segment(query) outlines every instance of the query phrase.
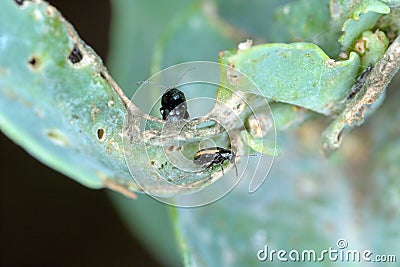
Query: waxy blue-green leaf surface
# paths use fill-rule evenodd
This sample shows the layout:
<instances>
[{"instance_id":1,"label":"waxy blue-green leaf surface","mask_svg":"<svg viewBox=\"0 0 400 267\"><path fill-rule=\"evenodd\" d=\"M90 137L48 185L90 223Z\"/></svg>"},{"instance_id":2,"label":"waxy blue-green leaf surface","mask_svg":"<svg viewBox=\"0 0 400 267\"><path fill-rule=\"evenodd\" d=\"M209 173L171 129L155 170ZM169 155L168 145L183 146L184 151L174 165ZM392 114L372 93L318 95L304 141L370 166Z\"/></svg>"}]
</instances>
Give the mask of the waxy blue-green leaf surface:
<instances>
[{"instance_id":1,"label":"waxy blue-green leaf surface","mask_svg":"<svg viewBox=\"0 0 400 267\"><path fill-rule=\"evenodd\" d=\"M365 45L365 53L363 53L361 61L361 66L366 67L370 65L375 65L385 52L389 44L389 41L384 32L380 31L373 32L369 31L366 31L362 33L361 38Z\"/></svg>"},{"instance_id":2,"label":"waxy blue-green leaf surface","mask_svg":"<svg viewBox=\"0 0 400 267\"><path fill-rule=\"evenodd\" d=\"M231 34L223 34L223 26L207 17L201 4L184 1L168 1L160 3L155 8L153 3L141 0L133 1L114 0L113 5L115 14L113 23L114 29L109 63L111 62L110 71L115 74L119 83L133 86L138 81L145 79L165 67L188 60L204 60L217 61L217 55L218 51L235 45L237 41L232 40ZM150 251L157 254L159 261L168 266L177 266L181 260L172 231L177 225L171 225L168 206L159 203L155 200L147 196L140 196L137 203L113 194L112 199L131 231L141 239L148 247ZM151 97L135 100L152 106ZM185 95L188 99L196 96L196 92L190 92ZM142 26L149 24L149 28ZM208 38L199 38L206 35ZM160 32L156 36L155 32ZM150 29L150 33L146 33Z\"/></svg>"},{"instance_id":3,"label":"waxy blue-green leaf surface","mask_svg":"<svg viewBox=\"0 0 400 267\"><path fill-rule=\"evenodd\" d=\"M331 114L341 108L338 104L344 99L349 92L354 82L350 77L356 77L359 69L360 59L356 53L351 53L348 60L338 61L331 59L316 45L309 43L294 43L290 44L267 44L254 46L246 50L240 51L233 55L226 54L227 56L221 60L249 77L258 87L260 91L256 91L251 88L243 88L243 91L262 95L271 101L282 102L302 107L326 115Z\"/></svg>"},{"instance_id":4,"label":"waxy blue-green leaf surface","mask_svg":"<svg viewBox=\"0 0 400 267\"><path fill-rule=\"evenodd\" d=\"M257 39L261 42L266 40L276 42L288 42L288 40L284 40L285 35L275 36L274 37L280 38L271 40L273 38L271 33L277 29L283 31L288 29L282 25L279 25L275 20L274 13L279 7L292 1L290 0L280 0L266 1L252 0L242 1L220 0L216 2L216 11L220 18L228 23L237 30L244 33L247 38Z\"/></svg>"},{"instance_id":5,"label":"waxy blue-green leaf surface","mask_svg":"<svg viewBox=\"0 0 400 267\"><path fill-rule=\"evenodd\" d=\"M30 153L43 162L89 187L100 188L113 179L121 184L126 184L126 188L136 189L124 162L120 134L125 112L122 102L109 84L102 76L106 71L97 55L79 39L72 28L53 7L44 2L25 1L21 7L11 0L0 1L0 127L7 135L22 146ZM74 64L69 57L75 45L83 57L81 61Z\"/></svg>"},{"instance_id":6,"label":"waxy blue-green leaf surface","mask_svg":"<svg viewBox=\"0 0 400 267\"><path fill-rule=\"evenodd\" d=\"M270 174L260 190L250 195L247 190L247 184L249 177L245 176L237 188L229 195L213 205L192 210L178 210L178 216L180 225L191 255L191 266L282 266L278 260L262 262L257 259L257 252L267 245L270 250L314 249L319 252L330 247L336 248L336 240L342 236L351 238L350 231L353 218L350 202L352 197L350 189L346 187L346 176L338 167L334 160L329 162L319 157L315 152L315 147L307 152L297 142L298 136L285 136L281 147L282 155L277 158ZM348 239L352 247L357 247L361 245L356 238ZM325 260L322 266L340 266ZM309 266L309 262L298 261L297 266ZM342 222L346 222L347 227L342 227Z\"/></svg>"},{"instance_id":7,"label":"waxy blue-green leaf surface","mask_svg":"<svg viewBox=\"0 0 400 267\"><path fill-rule=\"evenodd\" d=\"M137 88L136 83L147 79L151 74L151 67L153 60L153 51L159 42L162 35L176 13L180 13L187 9L192 3L178 0L168 1L159 1L156 8L153 2L142 0L129 1L123 0L112 0L112 22L109 57L107 61L111 72L115 78L130 97ZM178 266L181 262L180 252L176 243L173 231L174 227L170 220L168 207L145 195L138 197L137 203L115 194L110 193L110 197L130 231L146 245L151 253L158 254L157 259L167 266Z\"/></svg>"},{"instance_id":8,"label":"waxy blue-green leaf surface","mask_svg":"<svg viewBox=\"0 0 400 267\"><path fill-rule=\"evenodd\" d=\"M107 64L113 77L117 81L129 98L131 97L137 88L136 83L147 79L150 75L150 69L152 61L152 54L161 36L164 32L166 27L176 15L189 7L192 3L188 1L181 0L152 2L153 1L130 0L132 1L120 0L111 0L112 8L112 16L110 38L110 49Z\"/></svg>"},{"instance_id":9,"label":"waxy blue-green leaf surface","mask_svg":"<svg viewBox=\"0 0 400 267\"><path fill-rule=\"evenodd\" d=\"M387 14L390 12L390 8L385 4L378 0L365 0L356 5L344 23L342 27L343 34L339 39L343 50L347 50L351 46L354 41L363 31L370 30L376 23L382 14Z\"/></svg>"},{"instance_id":10,"label":"waxy blue-green leaf surface","mask_svg":"<svg viewBox=\"0 0 400 267\"><path fill-rule=\"evenodd\" d=\"M320 251L329 247L336 248L336 240L346 238L350 249L371 249L375 253L397 254L400 250L398 216L398 146L396 136L400 132L394 114L398 114L398 95L389 98L391 108L378 110L381 114L370 125L350 135L341 151L328 160L319 155L319 138L326 121L317 121L308 123L294 132L280 136L282 153L261 189L251 196L247 193L249 176L227 197L212 205L194 210L185 209L174 212L175 229L187 266L282 266L281 262L261 262L257 260L257 251L268 245L270 249L313 249ZM130 177L121 161L120 134L125 111L123 105L108 83L98 73L103 70L99 61L85 45L68 33L58 13L47 14L46 4L27 1L21 8L11 1L3 0L0 4L0 124L2 130L36 157L53 167L92 187L103 187L105 178ZM188 8L180 3L168 1L159 11L150 4L142 9L144 3L137 1L119 1L119 14L129 17L136 25L132 35L124 35L132 25L125 21L119 33L116 43L123 42L125 37L130 41L124 45L114 46L113 63L113 70L126 88L148 77L151 61L160 68L183 60L196 59L196 51L200 49L199 56L218 59L214 48L223 50L234 48L236 44L213 27L202 30L214 39L200 38L205 42L213 42L213 46L201 45L194 47L189 45L193 35L184 24L193 14L208 27L213 18L197 12L188 15L181 13ZM277 51L286 52L291 45L277 44L242 52L232 57L239 63L234 65L245 69L263 86L261 95L270 98L270 71L279 78L281 87L272 87L277 102L285 102L284 107L275 109L278 126L286 130L312 113L300 113L307 109L330 115L338 99L348 91L343 84L354 83L358 56L352 55L349 60L332 67L335 71L331 72L324 64L329 58L314 45L301 45L299 51L290 51L285 69L279 69L279 64L258 66L263 75L253 72L253 62L246 59L256 59L265 52ZM127 213L135 204L122 201L121 208L130 225L135 217L141 216L136 230L151 236L150 249L162 260L169 258L169 265L177 265L173 238L167 233L172 229L161 205L151 200L151 206L144 203L140 212ZM74 65L67 59L76 41L85 59ZM181 15L172 29L165 26L174 16L174 9ZM165 28L169 28L161 42L155 41L155 36ZM181 47L186 51L175 51L174 41L189 44ZM314 61L307 65L301 61L309 52ZM341 266L340 262L323 261L322 266ZM331 83L339 87L338 91L332 91L333 97L323 90L332 90ZM267 27L263 25L250 31L259 34ZM316 30L305 30L302 36L313 36ZM307 14L307 9L298 8L296 16ZM157 33L146 35L148 27L154 27ZM220 10L231 3L226 2L217 6ZM134 17L127 8L128 4L136 13ZM97 134L100 128L106 130L103 136ZM35 64L29 64L33 56L37 56ZM298 93L295 84L303 85ZM302 262L298 265L309 266L309 262ZM257 22L245 24L257 27ZM39 11L35 11L35 5L40 5ZM316 73L325 79L316 79ZM366 266L363 262L353 266ZM258 9L255 1L252 8ZM307 85L307 74L311 80ZM232 14L229 20L236 20ZM140 15L148 20L141 20Z\"/></svg>"},{"instance_id":11,"label":"waxy blue-green leaf surface","mask_svg":"<svg viewBox=\"0 0 400 267\"><path fill-rule=\"evenodd\" d=\"M340 24L332 21L329 0L301 0L297 1L290 1L290 3L285 4L280 1L281 6L275 10L273 18L273 23L270 27L270 31L271 33L269 42L283 42L287 43L298 42L310 42L315 44L322 48L327 54L336 57L340 50L340 46L336 39L340 36Z\"/></svg>"}]
</instances>

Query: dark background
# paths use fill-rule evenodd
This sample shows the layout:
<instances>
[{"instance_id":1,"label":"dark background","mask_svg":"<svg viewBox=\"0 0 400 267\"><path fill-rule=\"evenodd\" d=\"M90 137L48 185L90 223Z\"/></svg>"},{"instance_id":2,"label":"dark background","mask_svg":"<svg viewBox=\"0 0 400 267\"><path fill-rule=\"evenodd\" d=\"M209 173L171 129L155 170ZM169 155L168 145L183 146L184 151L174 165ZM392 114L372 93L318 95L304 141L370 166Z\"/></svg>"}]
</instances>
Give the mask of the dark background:
<instances>
[{"instance_id":1,"label":"dark background","mask_svg":"<svg viewBox=\"0 0 400 267\"><path fill-rule=\"evenodd\" d=\"M91 190L82 186L76 182L45 166L32 157L6 137L0 132L0 143L1 151L0 158L2 173L0 180L1 211L0 216L0 228L1 248L0 252L1 266L144 266L160 266L142 246L128 231L111 204L104 190ZM106 61L107 55L111 7L109 1L105 0L50 0L49 2L57 8L72 23L83 40L92 47Z\"/></svg>"}]
</instances>

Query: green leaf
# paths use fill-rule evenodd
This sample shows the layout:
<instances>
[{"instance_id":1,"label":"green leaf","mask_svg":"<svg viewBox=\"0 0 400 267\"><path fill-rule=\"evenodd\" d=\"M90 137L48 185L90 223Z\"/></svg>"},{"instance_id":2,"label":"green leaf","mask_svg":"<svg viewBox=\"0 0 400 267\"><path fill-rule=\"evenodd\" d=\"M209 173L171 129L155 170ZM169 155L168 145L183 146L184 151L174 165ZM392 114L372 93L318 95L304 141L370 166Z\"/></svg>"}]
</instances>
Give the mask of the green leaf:
<instances>
[{"instance_id":1,"label":"green leaf","mask_svg":"<svg viewBox=\"0 0 400 267\"><path fill-rule=\"evenodd\" d=\"M376 254L395 255L399 249L399 190L398 179L400 172L398 167L400 126L393 123L399 119L398 103L400 95L397 90L392 92L389 102L372 118L370 126L352 134L345 147L329 159L321 158L316 152L319 146L314 141L321 126L319 122L308 122L293 133L281 135L284 154L276 161L267 180L261 189L254 194L249 195L246 188L249 177L245 178L231 194L213 205L192 210L178 210L178 217L189 253L191 262L189 266L256 266L264 264L271 266L283 266L275 256L274 261L261 262L257 258L257 252L267 246L270 251L283 249L288 252L294 249L300 251L314 249L318 255L323 249L338 249L336 241L343 237L348 243L348 250L364 251L366 248ZM325 259L319 266L342 266L342 262ZM296 261L298 266L310 266L308 262ZM355 263L355 266L363 266L365 263Z\"/></svg>"},{"instance_id":2,"label":"green leaf","mask_svg":"<svg viewBox=\"0 0 400 267\"><path fill-rule=\"evenodd\" d=\"M111 65L111 72L115 74L119 83L127 85L134 84L138 81L147 79L152 73L183 60L206 60L216 61L218 51L235 45L236 41L232 39L230 35L224 32L226 26L214 20L205 13L204 6L199 4L186 1L173 1L154 3L147 1L120 1L113 1L114 12L110 59ZM111 198L132 232L136 235L148 246L149 251L171 266L177 266L181 260L172 237L172 231L177 225L171 225L168 207L147 196L140 196L137 204L127 199L122 198L113 194ZM149 105L153 104L152 96L159 98L158 92L147 92L144 98L135 98L134 101ZM189 98L196 97L191 91L185 95ZM178 239L179 244L183 244L183 239Z\"/></svg>"},{"instance_id":3,"label":"green leaf","mask_svg":"<svg viewBox=\"0 0 400 267\"><path fill-rule=\"evenodd\" d=\"M269 136L262 138L258 138L254 137L246 131L243 131L240 133L243 141L256 152L267 155L278 156L280 153L280 148L275 145L275 136L271 137Z\"/></svg>"},{"instance_id":4,"label":"green leaf","mask_svg":"<svg viewBox=\"0 0 400 267\"><path fill-rule=\"evenodd\" d=\"M243 91L255 94L260 94L271 101L282 102L287 103L308 109L325 115L329 115L337 112L341 107L337 104L345 98L354 83L350 77L356 77L360 62L359 56L355 53L351 53L348 60L338 61L329 58L318 46L308 43L295 43L291 44L267 44L255 46L245 50L239 50L235 55L224 53L221 60L248 76L258 87L260 91L249 88L243 87Z\"/></svg>"},{"instance_id":5,"label":"green leaf","mask_svg":"<svg viewBox=\"0 0 400 267\"><path fill-rule=\"evenodd\" d=\"M274 22L274 11L282 5L291 2L291 0L284 0L264 1L254 0L242 1L220 0L216 2L217 8L217 12L220 18L224 20L240 31L245 33L245 37L272 41L275 42L285 42L284 34L276 36L272 34L278 26L280 30L286 30L286 27ZM269 40L276 37L277 39Z\"/></svg>"},{"instance_id":6,"label":"green leaf","mask_svg":"<svg viewBox=\"0 0 400 267\"><path fill-rule=\"evenodd\" d=\"M316 114L309 111L289 104L281 103L270 103L270 107L274 116L274 125L277 131L284 131L294 127L298 126L302 123L308 119L316 116Z\"/></svg>"},{"instance_id":7,"label":"green leaf","mask_svg":"<svg viewBox=\"0 0 400 267\"><path fill-rule=\"evenodd\" d=\"M164 168L163 164L167 161L163 144L152 141L145 142L146 138L153 138L153 132L143 133L145 129L140 129L140 119L146 119L159 126L161 120L146 117L135 105L131 103L108 74L99 57L81 41L70 24L53 8L45 3L25 1L21 6L11 0L2 4L5 13L18 18L17 23L12 23L8 16L3 16L0 30L2 38L1 54L8 55L1 58L2 75L1 80L1 127L3 131L43 162L86 185L94 188L109 187L135 198L133 191L141 191L136 182L146 180L145 189L157 194L170 196L181 191L182 187L171 185L167 180L187 185L197 183L203 178L202 186L208 185L210 173L188 173L169 165ZM162 186L159 177L161 171L168 175ZM200 189L185 187L190 190Z\"/></svg>"},{"instance_id":8,"label":"green leaf","mask_svg":"<svg viewBox=\"0 0 400 267\"><path fill-rule=\"evenodd\" d=\"M193 3L178 0L153 2L141 0L112 0L112 19L109 56L108 60L110 71L118 82L124 89L128 96L132 96L136 89L136 82L148 79L151 74L152 55L155 48L160 41L160 36L164 34L174 17L188 8ZM177 246L173 232L174 227L171 223L168 206L161 204L148 196L142 195L138 196L137 203L129 199L110 193L110 198L122 218L133 235L138 237L155 257L168 266L181 266L181 256ZM141 101L149 101L148 99L141 99Z\"/></svg>"},{"instance_id":9,"label":"green leaf","mask_svg":"<svg viewBox=\"0 0 400 267\"><path fill-rule=\"evenodd\" d=\"M352 44L357 37L364 31L371 29L376 23L381 16L381 14L387 14L390 12L390 8L385 4L380 1L376 0L367 0L365 1L361 1L352 11L344 23L342 29L344 33L342 35L339 39L343 50L347 50Z\"/></svg>"},{"instance_id":10,"label":"green leaf","mask_svg":"<svg viewBox=\"0 0 400 267\"><path fill-rule=\"evenodd\" d=\"M385 52L389 44L389 41L384 32L376 30L374 33L370 31L363 32L361 36L360 41L361 42L360 46L363 46L362 56L361 61L361 66L375 65Z\"/></svg>"},{"instance_id":11,"label":"green leaf","mask_svg":"<svg viewBox=\"0 0 400 267\"><path fill-rule=\"evenodd\" d=\"M275 143L276 135L279 136L282 132L294 127L301 125L305 121L316 116L316 114L307 110L288 104L274 102L270 104L271 113L273 114L273 122L271 122L272 119L267 116L263 110L256 110L255 114L246 119L246 130L242 131L241 134L242 140L255 151L261 154L278 156L281 152L280 145ZM276 129L269 129L273 127Z\"/></svg>"},{"instance_id":12,"label":"green leaf","mask_svg":"<svg viewBox=\"0 0 400 267\"><path fill-rule=\"evenodd\" d=\"M374 112L382 103L385 97L386 88L394 76L398 72L400 65L400 55L399 51L400 41L400 37L397 37L373 68L371 66L362 73L353 88L350 94L346 97L345 106L343 110L327 128L323 134L323 148L327 154L339 148L343 140L344 133L349 131L356 126L360 126L368 116Z\"/></svg>"},{"instance_id":13,"label":"green leaf","mask_svg":"<svg viewBox=\"0 0 400 267\"><path fill-rule=\"evenodd\" d=\"M375 114L371 119L370 124L372 136L371 149L375 152L369 155L370 160L373 164L366 168L370 174L366 183L370 189L366 195L365 208L368 212L368 217L375 220L367 220L368 230L372 229L380 234L371 239L374 250L391 252L390 254L396 254L400 249L400 245L398 241L400 237L400 164L400 125L397 123L400 119L400 114L398 104L400 100L400 92L396 89L398 88L399 78L397 82L388 87L388 99L382 107Z\"/></svg>"},{"instance_id":14,"label":"green leaf","mask_svg":"<svg viewBox=\"0 0 400 267\"><path fill-rule=\"evenodd\" d=\"M271 27L271 37L272 41L289 43L294 42L312 42L320 47L329 55L336 57L340 51L340 47L337 41L340 35L340 23L333 22L330 12L330 5L328 0L301 0L297 1L293 1L287 4L283 5L274 12L274 23Z\"/></svg>"},{"instance_id":15,"label":"green leaf","mask_svg":"<svg viewBox=\"0 0 400 267\"><path fill-rule=\"evenodd\" d=\"M350 237L347 231L348 227L342 227L343 222L349 223L352 219L351 200L351 192L346 186L346 176L335 163L336 159L329 161L320 157L312 150L306 152L296 140L295 135L285 136L282 145L282 150L288 152L279 157L274 165L268 178L258 192L252 194L248 193L248 181L251 177L244 177L240 183L229 195L212 205L190 210L178 209L178 217L185 243L190 252L190 266L256 266L264 264L271 266L279 266L283 264L277 260L262 262L257 259L257 252L267 245L270 251L284 249L288 251L295 249L299 250L314 249L319 252L330 247L336 249L336 242L339 237ZM340 263L335 263L325 260L322 266L339 266ZM349 240L352 247L362 246L357 239ZM296 265L308 267L310 263L298 261ZM252 164L249 169L257 167ZM340 198L336 193L340 191Z\"/></svg>"},{"instance_id":16,"label":"green leaf","mask_svg":"<svg viewBox=\"0 0 400 267\"><path fill-rule=\"evenodd\" d=\"M391 7L398 7L396 8L400 7L400 1L398 0L380 0L383 2L387 4Z\"/></svg>"},{"instance_id":17,"label":"green leaf","mask_svg":"<svg viewBox=\"0 0 400 267\"><path fill-rule=\"evenodd\" d=\"M377 253L394 253L399 250L398 198L398 142L399 130L394 115L398 113L398 97L393 96L391 109L383 113L372 129L364 128L362 133L349 140L348 145L331 159L319 157L317 140L322 126L319 122L310 122L292 133L281 136L283 156L278 158L269 177L261 189L252 195L248 194L248 180L252 177L247 175L227 197L212 205L194 210L182 209L173 211L174 227L187 265L218 266L244 266L265 264L257 260L257 252L266 245L271 249L314 249L318 251L331 247L336 248L336 241L341 237L348 239L351 249L373 249ZM126 104L96 55L76 35L72 28L52 9L42 2L25 1L23 6L17 6L14 1L1 1L0 7L0 126L3 131L49 165L92 187L110 186L120 190L135 189L123 160L121 135ZM232 58L235 68L249 66L247 75L252 75L262 86L260 95L265 97L272 92L276 93L275 111L278 129L286 129L314 116L313 110L326 115L336 115L332 105L348 93L343 85L356 77L360 57L352 53L349 60L334 63L318 47L307 44L276 45L257 46L236 54L223 53L227 64ZM170 2L161 5L165 8L151 17L152 5L147 5L142 14L135 0L131 7L138 10L133 17L128 9L122 14L136 18L147 17L142 30L136 27L123 49L113 61L125 87L147 77L150 68L149 51L156 47L153 62L154 70L188 59L197 59L197 50L200 57L217 58L216 50L234 46L236 40L224 34L226 28L214 17L202 11L202 5L181 9ZM172 228L162 205L149 205L144 201L130 211L132 203L122 201L120 209L136 232L146 233L153 251L173 265L177 264L173 238L169 234ZM147 23L157 21L153 27L160 32L168 28L160 41L142 36L147 30ZM196 34L192 34L190 25L180 25L191 21L193 17L202 23ZM134 147L139 163L145 160L143 147ZM176 10L180 14L171 28L165 26ZM275 61L263 60L272 52L282 53ZM123 41L123 34L129 30L129 21L117 36ZM195 38L202 34L213 37L198 43ZM340 266L340 262L323 261L324 266ZM134 48L129 45L141 38L147 40ZM156 145L149 151L157 156L160 151ZM262 62L255 73L251 66L257 65L260 56ZM314 88L305 82L308 78L319 86ZM299 84L302 97L295 97L297 88ZM368 136L374 137L375 144L370 145ZM301 62L309 55L311 59L307 64ZM267 265L280 266L280 262L275 261ZM281 84L270 79L277 75ZM333 64L330 69L324 65L325 61ZM230 173L225 181L235 177ZM286 63L284 53L290 56ZM248 170L257 168L253 163ZM306 267L310 263L299 262ZM253 32L262 32L261 27ZM337 92L332 85L339 87ZM128 56L131 51L134 58Z\"/></svg>"},{"instance_id":18,"label":"green leaf","mask_svg":"<svg viewBox=\"0 0 400 267\"><path fill-rule=\"evenodd\" d=\"M24 1L22 5L17 5L16 1L8 0L0 3L0 80L0 128L12 139L41 161L66 175L91 188L112 187L134 197L133 191L137 190L125 165L120 134L122 129L125 112L124 104L114 89L100 58L79 38L72 27L55 9L44 2Z\"/></svg>"},{"instance_id":19,"label":"green leaf","mask_svg":"<svg viewBox=\"0 0 400 267\"><path fill-rule=\"evenodd\" d=\"M153 2L149 1L135 0L128 1L124 0L112 0L112 19L110 35L110 46L109 57L107 61L111 73L130 98L137 88L136 82L145 80L150 76L151 56L161 35L165 32L165 28L175 17L193 3L183 0L163 1Z\"/></svg>"},{"instance_id":20,"label":"green leaf","mask_svg":"<svg viewBox=\"0 0 400 267\"><path fill-rule=\"evenodd\" d=\"M171 21L168 27L166 27L162 36L156 43L155 49L153 55L152 68L152 72L155 73L166 67L188 61L212 61L217 62L218 58L217 56L219 51L227 47L235 46L239 40L235 34L230 28L221 21L209 14L208 6L195 3L183 10L176 16ZM212 6L212 3L207 4Z\"/></svg>"}]
</instances>

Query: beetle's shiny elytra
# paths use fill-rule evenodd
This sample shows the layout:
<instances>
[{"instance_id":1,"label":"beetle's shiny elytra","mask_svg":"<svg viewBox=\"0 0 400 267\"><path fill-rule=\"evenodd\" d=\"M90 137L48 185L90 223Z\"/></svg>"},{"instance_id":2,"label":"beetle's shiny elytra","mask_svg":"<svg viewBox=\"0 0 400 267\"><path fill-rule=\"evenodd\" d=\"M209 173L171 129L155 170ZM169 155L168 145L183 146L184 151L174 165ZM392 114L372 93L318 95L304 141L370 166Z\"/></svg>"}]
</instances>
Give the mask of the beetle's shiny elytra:
<instances>
[{"instance_id":1,"label":"beetle's shiny elytra","mask_svg":"<svg viewBox=\"0 0 400 267\"><path fill-rule=\"evenodd\" d=\"M196 164L201 166L206 169L210 168L214 166L219 165L221 166L222 172L224 175L224 169L222 165L226 160L230 161L235 166L236 176L238 176L237 167L235 161L235 153L231 150L220 147L210 147L199 150L194 156L193 162Z\"/></svg>"},{"instance_id":2,"label":"beetle's shiny elytra","mask_svg":"<svg viewBox=\"0 0 400 267\"><path fill-rule=\"evenodd\" d=\"M178 80L172 88L169 88L162 85L157 85L166 89L162 96L161 101L161 105L160 112L162 116L163 120L176 121L183 119L189 119L189 114L187 110L186 98L184 94L181 90L177 89L177 85L188 72L197 68L193 67L185 71ZM155 84L149 81L144 81L136 83L139 85L146 83L151 84Z\"/></svg>"},{"instance_id":3,"label":"beetle's shiny elytra","mask_svg":"<svg viewBox=\"0 0 400 267\"><path fill-rule=\"evenodd\" d=\"M176 121L183 119L189 119L189 113L187 112L187 108L186 99L184 93L175 87L174 88L167 90L163 95L161 99L161 105L160 112L162 116L163 120L167 120Z\"/></svg>"},{"instance_id":4,"label":"beetle's shiny elytra","mask_svg":"<svg viewBox=\"0 0 400 267\"><path fill-rule=\"evenodd\" d=\"M162 97L161 101L161 105L160 112L162 116L163 120L176 121L183 119L189 119L189 114L187 110L186 98L184 94L181 90L177 89L177 85L183 78L187 73L195 69L196 68L190 68L184 72L172 88L166 90Z\"/></svg>"}]
</instances>

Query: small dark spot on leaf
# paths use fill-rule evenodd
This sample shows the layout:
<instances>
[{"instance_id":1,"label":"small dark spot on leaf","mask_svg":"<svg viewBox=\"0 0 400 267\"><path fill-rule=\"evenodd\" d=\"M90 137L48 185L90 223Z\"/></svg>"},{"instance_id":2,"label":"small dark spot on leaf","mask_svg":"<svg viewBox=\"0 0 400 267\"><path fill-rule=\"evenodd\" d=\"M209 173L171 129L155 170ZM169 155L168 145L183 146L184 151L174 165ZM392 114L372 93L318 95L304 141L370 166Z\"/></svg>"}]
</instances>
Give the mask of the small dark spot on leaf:
<instances>
[{"instance_id":1,"label":"small dark spot on leaf","mask_svg":"<svg viewBox=\"0 0 400 267\"><path fill-rule=\"evenodd\" d=\"M155 165L155 161L153 160L151 160L150 163L153 167Z\"/></svg>"},{"instance_id":2,"label":"small dark spot on leaf","mask_svg":"<svg viewBox=\"0 0 400 267\"><path fill-rule=\"evenodd\" d=\"M103 72L100 72L100 76L105 80L106 80L106 78Z\"/></svg>"},{"instance_id":3,"label":"small dark spot on leaf","mask_svg":"<svg viewBox=\"0 0 400 267\"><path fill-rule=\"evenodd\" d=\"M83 56L77 44L74 44L74 48L73 49L68 57L69 60L74 64L79 63L83 58Z\"/></svg>"},{"instance_id":4,"label":"small dark spot on leaf","mask_svg":"<svg viewBox=\"0 0 400 267\"><path fill-rule=\"evenodd\" d=\"M33 67L36 63L37 62L35 57L34 57L30 60L29 61L29 62Z\"/></svg>"},{"instance_id":5,"label":"small dark spot on leaf","mask_svg":"<svg viewBox=\"0 0 400 267\"><path fill-rule=\"evenodd\" d=\"M23 5L25 1L28 1L26 0L14 0L17 5L22 6Z\"/></svg>"},{"instance_id":6,"label":"small dark spot on leaf","mask_svg":"<svg viewBox=\"0 0 400 267\"><path fill-rule=\"evenodd\" d=\"M72 116L73 119L79 119L78 115L74 114Z\"/></svg>"},{"instance_id":7,"label":"small dark spot on leaf","mask_svg":"<svg viewBox=\"0 0 400 267\"><path fill-rule=\"evenodd\" d=\"M168 149L170 152L174 151L174 146L169 146Z\"/></svg>"},{"instance_id":8,"label":"small dark spot on leaf","mask_svg":"<svg viewBox=\"0 0 400 267\"><path fill-rule=\"evenodd\" d=\"M104 129L100 128L97 130L97 136L100 141L102 141L104 139L105 131Z\"/></svg>"},{"instance_id":9,"label":"small dark spot on leaf","mask_svg":"<svg viewBox=\"0 0 400 267\"><path fill-rule=\"evenodd\" d=\"M37 70L39 66L39 60L36 56L32 56L28 61L29 65L33 70Z\"/></svg>"}]
</instances>

